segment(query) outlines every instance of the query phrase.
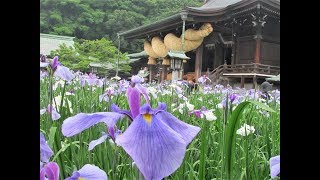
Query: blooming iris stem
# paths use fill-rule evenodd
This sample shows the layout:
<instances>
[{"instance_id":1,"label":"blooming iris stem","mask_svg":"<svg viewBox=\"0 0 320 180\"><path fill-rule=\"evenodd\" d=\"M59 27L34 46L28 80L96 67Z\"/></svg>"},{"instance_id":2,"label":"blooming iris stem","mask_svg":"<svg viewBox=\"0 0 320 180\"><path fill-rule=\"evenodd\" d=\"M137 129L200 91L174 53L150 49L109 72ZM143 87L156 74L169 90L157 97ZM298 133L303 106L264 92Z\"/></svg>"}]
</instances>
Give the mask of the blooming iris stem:
<instances>
[{"instance_id":1,"label":"blooming iris stem","mask_svg":"<svg viewBox=\"0 0 320 180\"><path fill-rule=\"evenodd\" d=\"M49 99L50 109L49 116L52 120L52 111L53 105L52 107L53 103L53 74L51 70L50 69L49 82Z\"/></svg>"},{"instance_id":2,"label":"blooming iris stem","mask_svg":"<svg viewBox=\"0 0 320 180\"><path fill-rule=\"evenodd\" d=\"M65 92L67 81L64 81L64 86L62 91L62 95L60 105L59 113L62 113L62 109L64 98Z\"/></svg>"},{"instance_id":3,"label":"blooming iris stem","mask_svg":"<svg viewBox=\"0 0 320 180\"><path fill-rule=\"evenodd\" d=\"M93 89L92 91L92 86L90 86L90 95L89 102L90 108L89 107L90 110L90 114L92 111L92 93Z\"/></svg>"}]
</instances>

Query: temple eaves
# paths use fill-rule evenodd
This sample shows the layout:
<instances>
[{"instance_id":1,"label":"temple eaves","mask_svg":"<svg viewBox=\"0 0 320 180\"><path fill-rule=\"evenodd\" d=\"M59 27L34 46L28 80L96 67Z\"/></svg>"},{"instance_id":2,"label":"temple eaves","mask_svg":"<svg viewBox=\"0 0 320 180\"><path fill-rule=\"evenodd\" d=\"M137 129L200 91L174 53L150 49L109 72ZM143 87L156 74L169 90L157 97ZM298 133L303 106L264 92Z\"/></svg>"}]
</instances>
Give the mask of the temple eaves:
<instances>
[{"instance_id":1,"label":"temple eaves","mask_svg":"<svg viewBox=\"0 0 320 180\"><path fill-rule=\"evenodd\" d=\"M188 18L186 21L186 25L194 24L201 22L218 22L224 20L226 20L245 13L250 10L255 9L258 5L262 4L261 7L276 17L280 17L280 0L218 0L211 0L207 2L207 3L200 7L187 7L181 11L186 11L188 14ZM142 39L153 36L157 34L179 28L182 26L182 22L180 12L173 15L158 21L129 30L124 32L120 32L119 35L127 39Z\"/></svg>"}]
</instances>

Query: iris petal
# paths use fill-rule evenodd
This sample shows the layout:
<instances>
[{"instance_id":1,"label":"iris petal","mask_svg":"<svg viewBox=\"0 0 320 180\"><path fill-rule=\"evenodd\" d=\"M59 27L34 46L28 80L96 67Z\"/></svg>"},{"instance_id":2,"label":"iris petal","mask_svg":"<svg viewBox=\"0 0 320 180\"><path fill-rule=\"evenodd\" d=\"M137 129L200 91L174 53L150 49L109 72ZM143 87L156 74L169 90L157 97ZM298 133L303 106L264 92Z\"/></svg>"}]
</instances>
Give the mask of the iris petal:
<instances>
[{"instance_id":1,"label":"iris petal","mask_svg":"<svg viewBox=\"0 0 320 180\"><path fill-rule=\"evenodd\" d=\"M272 166L271 171L270 175L271 173L271 178L275 178L280 172L280 164L277 164L273 166Z\"/></svg>"},{"instance_id":2,"label":"iris petal","mask_svg":"<svg viewBox=\"0 0 320 180\"><path fill-rule=\"evenodd\" d=\"M270 170L271 178L273 178L277 176L280 172L280 155L270 158Z\"/></svg>"},{"instance_id":3,"label":"iris petal","mask_svg":"<svg viewBox=\"0 0 320 180\"><path fill-rule=\"evenodd\" d=\"M50 162L44 166L40 171L40 180L46 180L46 176L47 178L47 180L59 180L59 165L58 167L57 163L53 162Z\"/></svg>"},{"instance_id":4,"label":"iris petal","mask_svg":"<svg viewBox=\"0 0 320 180\"><path fill-rule=\"evenodd\" d=\"M142 86L141 84L137 83L136 85L135 83L135 87L139 92L139 93L143 95L145 99L147 104L150 104L150 99L148 93L148 89L147 88Z\"/></svg>"},{"instance_id":5,"label":"iris petal","mask_svg":"<svg viewBox=\"0 0 320 180\"><path fill-rule=\"evenodd\" d=\"M46 63L40 62L40 67L46 67L50 64L48 63Z\"/></svg>"},{"instance_id":6,"label":"iris petal","mask_svg":"<svg viewBox=\"0 0 320 180\"><path fill-rule=\"evenodd\" d=\"M127 97L129 105L132 115L133 118L137 117L139 115L140 101L140 94L138 90L136 88L128 87L127 92Z\"/></svg>"},{"instance_id":7,"label":"iris petal","mask_svg":"<svg viewBox=\"0 0 320 180\"><path fill-rule=\"evenodd\" d=\"M53 154L53 151L52 150L46 142L44 135L40 132L40 158L42 162L48 162L50 158Z\"/></svg>"},{"instance_id":8,"label":"iris petal","mask_svg":"<svg viewBox=\"0 0 320 180\"><path fill-rule=\"evenodd\" d=\"M131 112L127 110L123 110L118 107L117 105L113 104L111 106L111 110L114 112L126 115L132 120L130 121L133 121L133 117Z\"/></svg>"},{"instance_id":9,"label":"iris petal","mask_svg":"<svg viewBox=\"0 0 320 180\"><path fill-rule=\"evenodd\" d=\"M163 122L171 128L176 132L181 135L181 136L188 145L191 142L201 129L202 128L200 128L196 126L190 125L184 122L173 116L173 115L166 111L158 111L158 112L156 115L157 119L161 120ZM156 109L166 109L166 105L163 103L159 103L159 107Z\"/></svg>"},{"instance_id":10,"label":"iris petal","mask_svg":"<svg viewBox=\"0 0 320 180\"><path fill-rule=\"evenodd\" d=\"M75 77L72 72L71 72L69 68L62 66L57 66L57 68L54 74L54 75L59 77L64 80L69 81L70 81Z\"/></svg>"},{"instance_id":11,"label":"iris petal","mask_svg":"<svg viewBox=\"0 0 320 180\"><path fill-rule=\"evenodd\" d=\"M96 146L102 143L107 139L109 135L105 133L103 133L103 134L99 139L91 141L89 144L89 146L88 150L90 151Z\"/></svg>"},{"instance_id":12,"label":"iris petal","mask_svg":"<svg viewBox=\"0 0 320 180\"><path fill-rule=\"evenodd\" d=\"M138 115L132 123L123 134L118 136L116 140L117 144L123 147L126 152L130 155L136 164L139 169L147 180L159 180L170 175L179 168L183 160L185 154L186 148L186 144L184 139L178 133L173 130L167 125L160 120L154 115L152 115L152 119L150 124L143 119L143 115Z\"/></svg>"},{"instance_id":13,"label":"iris petal","mask_svg":"<svg viewBox=\"0 0 320 180\"><path fill-rule=\"evenodd\" d=\"M107 180L108 178L106 173L98 167L93 165L87 164L86 164L79 170L70 177L65 180L76 180L80 179L91 180Z\"/></svg>"},{"instance_id":14,"label":"iris petal","mask_svg":"<svg viewBox=\"0 0 320 180\"><path fill-rule=\"evenodd\" d=\"M57 57L56 55L52 60L50 64L51 67L54 71L57 67L57 66L61 65L60 64L58 55Z\"/></svg>"},{"instance_id":15,"label":"iris petal","mask_svg":"<svg viewBox=\"0 0 320 180\"><path fill-rule=\"evenodd\" d=\"M54 109L52 109L52 119L53 121L57 120L62 116Z\"/></svg>"},{"instance_id":16,"label":"iris petal","mask_svg":"<svg viewBox=\"0 0 320 180\"><path fill-rule=\"evenodd\" d=\"M124 115L118 113L112 112L97 112L99 113L94 113L90 114L80 113L74 116L68 118L63 122L62 127L62 132L64 136L69 137L78 134L96 124L100 122L104 122L108 127L113 127L119 119L123 119Z\"/></svg>"}]
</instances>

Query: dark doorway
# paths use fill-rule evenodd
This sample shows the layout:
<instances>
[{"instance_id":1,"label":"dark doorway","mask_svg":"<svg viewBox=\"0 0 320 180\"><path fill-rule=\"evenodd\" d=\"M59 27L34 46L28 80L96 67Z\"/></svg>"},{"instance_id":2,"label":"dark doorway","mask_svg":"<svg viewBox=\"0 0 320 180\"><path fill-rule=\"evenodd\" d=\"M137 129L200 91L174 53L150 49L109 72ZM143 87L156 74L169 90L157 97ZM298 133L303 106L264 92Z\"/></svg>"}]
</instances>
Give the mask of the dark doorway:
<instances>
[{"instance_id":1,"label":"dark doorway","mask_svg":"<svg viewBox=\"0 0 320 180\"><path fill-rule=\"evenodd\" d=\"M214 51L212 48L207 48L204 50L202 65L202 72L206 72L209 67L209 70L212 71L214 67L214 60L215 56Z\"/></svg>"},{"instance_id":2,"label":"dark doorway","mask_svg":"<svg viewBox=\"0 0 320 180\"><path fill-rule=\"evenodd\" d=\"M226 48L225 51L225 58L224 58L227 64L227 65L231 65L232 56L231 58L232 54L232 48L230 47L231 48Z\"/></svg>"},{"instance_id":3,"label":"dark doorway","mask_svg":"<svg viewBox=\"0 0 320 180\"><path fill-rule=\"evenodd\" d=\"M191 58L188 60L187 61L184 65L184 73L193 72L195 72L195 57L196 59L195 53L191 51L192 52L187 52L186 55L187 56Z\"/></svg>"}]
</instances>

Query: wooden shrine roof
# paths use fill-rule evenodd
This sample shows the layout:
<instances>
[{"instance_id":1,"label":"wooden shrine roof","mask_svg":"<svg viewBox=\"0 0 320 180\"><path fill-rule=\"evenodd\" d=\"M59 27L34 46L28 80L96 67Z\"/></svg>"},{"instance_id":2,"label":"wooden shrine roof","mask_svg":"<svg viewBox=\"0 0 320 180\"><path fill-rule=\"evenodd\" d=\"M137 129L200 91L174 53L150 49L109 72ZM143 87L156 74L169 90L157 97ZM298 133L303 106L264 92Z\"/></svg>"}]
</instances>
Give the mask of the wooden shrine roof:
<instances>
[{"instance_id":1,"label":"wooden shrine roof","mask_svg":"<svg viewBox=\"0 0 320 180\"><path fill-rule=\"evenodd\" d=\"M188 9L205 13L217 11L227 8L229 8L229 6L234 7L240 6L257 1L258 0L210 0L202 6L200 7L187 7L187 9ZM265 2L266 3L274 5L272 6L276 6L278 5L280 10L280 0L261 0L261 2Z\"/></svg>"},{"instance_id":2,"label":"wooden shrine roof","mask_svg":"<svg viewBox=\"0 0 320 180\"><path fill-rule=\"evenodd\" d=\"M125 38L130 39L141 39L151 37L156 34L160 34L160 32L168 32L175 29L182 27L182 22L180 13L185 12L189 15L188 16L186 22L186 26L201 22L217 22L227 20L256 9L259 8L263 9L265 13L269 13L274 17L278 17L280 20L280 0L210 0L201 7L187 7L180 12L168 17L158 21L153 22L153 23L137 27L133 29L124 32L120 32L119 35ZM222 27L215 27L215 31L223 31L226 30Z\"/></svg>"}]
</instances>

